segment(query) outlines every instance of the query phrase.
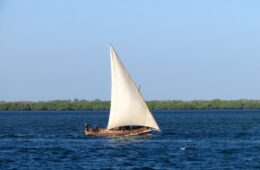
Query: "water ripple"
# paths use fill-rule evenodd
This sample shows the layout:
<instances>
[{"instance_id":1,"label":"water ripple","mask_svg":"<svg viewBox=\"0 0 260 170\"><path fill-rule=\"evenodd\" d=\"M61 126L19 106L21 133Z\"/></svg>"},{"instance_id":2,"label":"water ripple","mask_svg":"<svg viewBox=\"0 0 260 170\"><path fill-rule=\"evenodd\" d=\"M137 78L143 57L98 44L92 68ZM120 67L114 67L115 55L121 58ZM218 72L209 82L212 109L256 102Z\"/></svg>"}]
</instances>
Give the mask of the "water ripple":
<instances>
[{"instance_id":1,"label":"water ripple","mask_svg":"<svg viewBox=\"0 0 260 170\"><path fill-rule=\"evenodd\" d=\"M150 136L144 137L131 137L113 138L84 136L82 126L85 121L99 123L99 126L106 126L108 116L106 111L104 112L60 112L56 114L55 112L25 112L21 113L15 112L0 112L0 169L111 169L260 169L260 111L249 112L231 111L180 111L156 111L155 116L163 132L157 132Z\"/></svg>"}]
</instances>

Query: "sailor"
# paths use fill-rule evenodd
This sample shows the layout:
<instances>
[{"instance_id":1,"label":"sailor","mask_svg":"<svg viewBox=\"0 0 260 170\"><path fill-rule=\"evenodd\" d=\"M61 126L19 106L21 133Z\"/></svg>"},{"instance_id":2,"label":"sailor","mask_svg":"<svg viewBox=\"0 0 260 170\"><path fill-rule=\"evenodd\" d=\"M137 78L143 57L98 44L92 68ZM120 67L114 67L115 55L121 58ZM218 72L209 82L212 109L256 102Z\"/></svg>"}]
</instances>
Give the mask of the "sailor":
<instances>
[{"instance_id":1,"label":"sailor","mask_svg":"<svg viewBox=\"0 0 260 170\"><path fill-rule=\"evenodd\" d=\"M99 131L99 130L97 126L95 128L96 133L97 132Z\"/></svg>"},{"instance_id":2,"label":"sailor","mask_svg":"<svg viewBox=\"0 0 260 170\"><path fill-rule=\"evenodd\" d=\"M85 121L84 126L84 128L87 130L89 130L89 127L87 123Z\"/></svg>"}]
</instances>

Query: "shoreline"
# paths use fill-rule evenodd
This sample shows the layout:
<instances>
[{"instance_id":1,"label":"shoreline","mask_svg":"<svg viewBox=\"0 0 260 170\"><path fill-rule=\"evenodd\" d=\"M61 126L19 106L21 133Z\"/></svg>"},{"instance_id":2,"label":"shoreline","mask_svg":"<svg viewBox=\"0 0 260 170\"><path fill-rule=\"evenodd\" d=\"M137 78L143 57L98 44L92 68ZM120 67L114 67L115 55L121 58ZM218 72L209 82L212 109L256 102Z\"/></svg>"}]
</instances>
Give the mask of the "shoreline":
<instances>
[{"instance_id":1,"label":"shoreline","mask_svg":"<svg viewBox=\"0 0 260 170\"><path fill-rule=\"evenodd\" d=\"M80 100L74 99L76 100L64 100L42 101L16 101L10 102L4 101L0 101L0 111L89 111L94 110L98 111L105 110L110 110L110 101L93 100L93 101L84 100ZM155 110L247 110L255 110L260 109L260 100L243 100L245 99L237 100L225 100L216 99L212 100L201 100L183 101L179 100L151 101L145 101L149 109L154 111Z\"/></svg>"},{"instance_id":2,"label":"shoreline","mask_svg":"<svg viewBox=\"0 0 260 170\"><path fill-rule=\"evenodd\" d=\"M111 110L0 110L0 113L9 112L108 112ZM160 110L149 110L152 112L169 111L256 111L260 110L260 109L185 109L187 110L181 109L173 109L165 110L167 109L162 109Z\"/></svg>"}]
</instances>

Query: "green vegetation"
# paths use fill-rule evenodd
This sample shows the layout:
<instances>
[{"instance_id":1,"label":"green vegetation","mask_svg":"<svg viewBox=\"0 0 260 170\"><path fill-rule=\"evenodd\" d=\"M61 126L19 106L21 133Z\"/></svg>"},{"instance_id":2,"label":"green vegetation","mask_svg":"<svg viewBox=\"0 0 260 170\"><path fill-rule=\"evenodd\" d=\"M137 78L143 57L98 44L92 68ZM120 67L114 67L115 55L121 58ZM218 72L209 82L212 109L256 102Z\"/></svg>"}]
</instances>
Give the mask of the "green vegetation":
<instances>
[{"instance_id":1,"label":"green vegetation","mask_svg":"<svg viewBox=\"0 0 260 170\"><path fill-rule=\"evenodd\" d=\"M94 100L96 101L78 100L76 99L72 101L70 100L41 101L37 102L8 102L0 101L0 111L42 111L52 110L56 111L67 110L109 110L110 106L110 101L106 101ZM148 106L151 110L193 110L198 109L196 110L217 109L260 109L260 100L222 100L217 99L213 100L208 100L210 101L205 100L183 101L174 100L168 101L148 101L146 102Z\"/></svg>"}]
</instances>

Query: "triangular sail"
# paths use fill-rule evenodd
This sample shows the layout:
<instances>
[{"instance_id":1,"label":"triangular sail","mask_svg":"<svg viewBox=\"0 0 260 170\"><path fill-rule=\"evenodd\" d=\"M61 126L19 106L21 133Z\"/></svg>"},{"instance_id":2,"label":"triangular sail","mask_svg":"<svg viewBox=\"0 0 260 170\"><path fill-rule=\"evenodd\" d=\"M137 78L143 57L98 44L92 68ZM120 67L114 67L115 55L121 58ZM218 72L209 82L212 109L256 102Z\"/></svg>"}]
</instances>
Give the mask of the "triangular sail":
<instances>
[{"instance_id":1,"label":"triangular sail","mask_svg":"<svg viewBox=\"0 0 260 170\"><path fill-rule=\"evenodd\" d=\"M123 65L115 51L112 47L110 47L111 67L112 81L112 85L111 104L110 113L108 125L107 129L112 129L117 127L133 125L150 127L159 130L159 128L156 122L148 108L143 98L131 77Z\"/></svg>"}]
</instances>

